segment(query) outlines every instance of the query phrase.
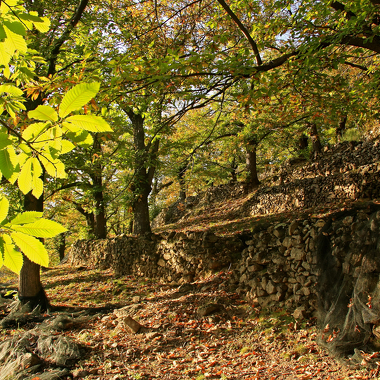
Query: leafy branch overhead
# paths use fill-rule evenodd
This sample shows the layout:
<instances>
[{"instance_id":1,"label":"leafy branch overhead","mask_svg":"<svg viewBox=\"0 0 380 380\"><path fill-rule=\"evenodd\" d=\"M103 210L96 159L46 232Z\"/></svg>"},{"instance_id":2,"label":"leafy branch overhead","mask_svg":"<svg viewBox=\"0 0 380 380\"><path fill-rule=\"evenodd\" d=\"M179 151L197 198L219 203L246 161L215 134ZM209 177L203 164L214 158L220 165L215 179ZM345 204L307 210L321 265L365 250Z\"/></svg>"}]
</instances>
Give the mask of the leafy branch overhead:
<instances>
[{"instance_id":1,"label":"leafy branch overhead","mask_svg":"<svg viewBox=\"0 0 380 380\"><path fill-rule=\"evenodd\" d=\"M27 13L23 7L17 5L17 1L11 0L0 5L1 16L0 23L0 61L2 73L8 83L0 85L0 112L8 117L0 118L0 177L4 177L11 184L15 185L24 194L30 193L37 199L42 196L44 189L43 177L45 172L55 178L66 178L65 166L59 157L73 150L76 145L92 143L91 133L106 132L112 131L108 123L101 117L89 113L83 115L83 107L96 96L100 87L99 82L79 83L65 94L59 104L43 104L28 112L24 128L18 128L18 122L22 112L26 111L24 94L18 74L23 68L13 64L13 60L19 59L23 55L28 57L30 67L34 67L36 62L40 62L40 57L29 57L29 52L25 38L26 30L34 27L40 32L47 32L50 23L47 18L40 17L34 12ZM49 261L47 252L43 244L39 239L50 238L67 230L55 221L42 218L42 212L24 212L10 219L7 215L10 211L10 203L4 195L0 201L0 221L1 225L0 242L0 267L4 265L18 273L23 265L22 253L32 261L40 265L47 266Z\"/></svg>"}]
</instances>

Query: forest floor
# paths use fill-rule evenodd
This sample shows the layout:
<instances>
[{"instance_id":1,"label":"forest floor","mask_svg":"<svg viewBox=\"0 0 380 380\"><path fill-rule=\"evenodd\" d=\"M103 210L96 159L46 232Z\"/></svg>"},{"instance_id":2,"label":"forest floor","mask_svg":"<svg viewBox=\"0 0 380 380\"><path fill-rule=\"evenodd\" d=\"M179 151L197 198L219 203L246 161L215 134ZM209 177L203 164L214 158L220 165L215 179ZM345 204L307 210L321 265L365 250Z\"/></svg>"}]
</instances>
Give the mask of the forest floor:
<instances>
[{"instance_id":1,"label":"forest floor","mask_svg":"<svg viewBox=\"0 0 380 380\"><path fill-rule=\"evenodd\" d=\"M52 311L43 317L47 320L64 311L68 312L87 311L91 317L84 322L70 325L57 333L69 337L81 345L83 356L69 367L74 379L97 379L101 380L136 379L174 379L191 380L214 379L258 379L262 380L299 379L369 379L378 378L380 365L376 364L378 353L362 353L369 360L359 364L347 359L338 361L316 344L317 332L314 320L297 321L283 310L268 312L258 310L229 287L229 272L223 272L194 283L182 285L164 284L147 279L128 276L116 278L111 270L92 270L82 267L58 266L42 273L42 281L52 305L59 307L60 311ZM35 322L17 328L0 329L0 342L19 332L34 328ZM141 329L134 333L129 328L120 312L122 307ZM0 280L7 289L16 288L15 277L3 276ZM46 360L44 364L46 373L55 368ZM0 311L0 320L8 312L3 307ZM371 368L367 363L374 363Z\"/></svg>"}]
</instances>

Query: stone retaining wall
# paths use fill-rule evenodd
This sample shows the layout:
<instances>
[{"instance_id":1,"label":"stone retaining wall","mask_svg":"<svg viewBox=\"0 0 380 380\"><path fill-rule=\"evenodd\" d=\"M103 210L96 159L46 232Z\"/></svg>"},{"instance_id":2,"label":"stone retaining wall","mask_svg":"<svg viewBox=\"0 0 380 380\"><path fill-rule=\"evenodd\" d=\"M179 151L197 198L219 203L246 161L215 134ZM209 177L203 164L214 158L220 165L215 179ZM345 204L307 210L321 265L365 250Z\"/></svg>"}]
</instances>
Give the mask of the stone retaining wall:
<instances>
[{"instance_id":1,"label":"stone retaining wall","mask_svg":"<svg viewBox=\"0 0 380 380\"><path fill-rule=\"evenodd\" d=\"M210 233L200 232L178 233L172 232L167 234L153 235L146 237L137 237L122 235L112 239L91 241L81 240L74 243L71 249L72 265L84 265L99 268L111 268L115 270L116 275L129 274L141 276L158 278L165 282L187 282L200 277L205 276L223 268L229 267L238 262L245 245L239 237L228 237L222 238Z\"/></svg>"},{"instance_id":2,"label":"stone retaining wall","mask_svg":"<svg viewBox=\"0 0 380 380\"><path fill-rule=\"evenodd\" d=\"M270 214L282 212L290 212L306 208L312 208L331 205L348 200L352 201L363 198L370 199L380 198L380 140L368 140L359 142L344 142L331 147L325 147L324 151L312 162L295 160L290 160L280 167L275 167L260 175L262 183L260 188L247 195L247 187L243 184L227 184L209 188L204 194L188 198L185 202L178 201L167 209L162 211L154 221L154 226L158 227L173 223L181 223L195 215L203 213L228 199L239 198L243 200L239 209L234 209L233 213L239 217Z\"/></svg>"},{"instance_id":3,"label":"stone retaining wall","mask_svg":"<svg viewBox=\"0 0 380 380\"><path fill-rule=\"evenodd\" d=\"M233 270L231 285L251 299L253 303L263 306L284 306L291 310L302 308L305 313L313 313L317 308L317 294L325 253L329 252L329 265L334 267L335 272L352 277L353 281L363 271L367 270L370 261L374 271L380 272L380 244L375 244L380 235L380 206L371 203L370 207L349 210L327 217L293 220L286 223L274 223L253 233L242 236L225 237L203 232L178 233L172 232L165 235L152 235L148 238L125 236L120 236L110 240L88 241L83 240L75 243L71 250L73 264L115 269L116 275L129 274L160 279L161 281L179 283L190 282L220 270ZM323 240L325 248L317 250ZM375 264L373 257L379 257Z\"/></svg>"}]
</instances>

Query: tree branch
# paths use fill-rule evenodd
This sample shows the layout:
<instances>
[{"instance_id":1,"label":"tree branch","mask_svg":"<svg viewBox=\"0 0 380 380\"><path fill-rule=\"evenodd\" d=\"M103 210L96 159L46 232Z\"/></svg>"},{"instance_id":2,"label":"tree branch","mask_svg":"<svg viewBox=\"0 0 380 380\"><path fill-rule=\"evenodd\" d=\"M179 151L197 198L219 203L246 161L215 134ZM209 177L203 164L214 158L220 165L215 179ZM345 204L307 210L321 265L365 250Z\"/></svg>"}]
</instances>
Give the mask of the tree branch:
<instances>
[{"instance_id":1,"label":"tree branch","mask_svg":"<svg viewBox=\"0 0 380 380\"><path fill-rule=\"evenodd\" d=\"M240 20L224 0L217 0L231 18L236 24L246 37L255 55L257 63L259 66L262 64L262 60L256 43L252 38L249 32L245 26L244 26Z\"/></svg>"},{"instance_id":2,"label":"tree branch","mask_svg":"<svg viewBox=\"0 0 380 380\"><path fill-rule=\"evenodd\" d=\"M78 23L81 18L89 0L81 0L81 1L76 10L76 11L70 20L66 28L60 37L55 41L49 60L49 66L47 75L53 75L56 71L56 63L58 55L62 46L68 39L72 31Z\"/></svg>"}]
</instances>

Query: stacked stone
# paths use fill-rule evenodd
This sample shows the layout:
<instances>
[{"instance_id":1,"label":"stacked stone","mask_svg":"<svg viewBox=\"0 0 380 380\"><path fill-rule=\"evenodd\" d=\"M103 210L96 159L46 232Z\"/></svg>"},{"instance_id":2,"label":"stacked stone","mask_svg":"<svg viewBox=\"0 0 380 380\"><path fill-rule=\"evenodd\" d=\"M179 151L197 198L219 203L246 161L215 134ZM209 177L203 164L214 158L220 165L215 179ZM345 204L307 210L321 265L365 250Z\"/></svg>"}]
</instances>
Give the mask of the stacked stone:
<instances>
[{"instance_id":1,"label":"stacked stone","mask_svg":"<svg viewBox=\"0 0 380 380\"><path fill-rule=\"evenodd\" d=\"M247 248L243 251L241 264L239 268L240 274L239 282L241 290L255 303L265 307L272 306L294 308L302 304L314 310L316 306L316 287L318 271L317 266L317 259L315 253L315 239L325 222L321 219L315 220L297 220L288 224L283 223L272 226L252 236L250 240L246 241Z\"/></svg>"}]
</instances>

